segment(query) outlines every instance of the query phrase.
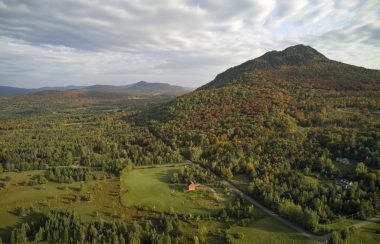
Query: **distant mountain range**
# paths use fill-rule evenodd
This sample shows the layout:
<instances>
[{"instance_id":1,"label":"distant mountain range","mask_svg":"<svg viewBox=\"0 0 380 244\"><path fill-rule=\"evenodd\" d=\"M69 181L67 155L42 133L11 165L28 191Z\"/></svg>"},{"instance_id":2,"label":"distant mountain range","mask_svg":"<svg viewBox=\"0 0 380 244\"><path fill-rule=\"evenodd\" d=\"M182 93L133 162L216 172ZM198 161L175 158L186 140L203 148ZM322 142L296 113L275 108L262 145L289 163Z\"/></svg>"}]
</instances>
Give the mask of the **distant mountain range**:
<instances>
[{"instance_id":1,"label":"distant mountain range","mask_svg":"<svg viewBox=\"0 0 380 244\"><path fill-rule=\"evenodd\" d=\"M141 81L136 83L128 85L122 86L102 85L84 86L75 86L53 87L45 87L30 89L24 88L20 88L5 86L0 86L0 96L7 96L27 94L35 93L45 91L66 91L75 90L92 91L101 92L124 93L142 94L161 95L166 95L164 94L173 95L180 95L188 92L192 90L191 88L187 88L179 86L172 85L165 83L150 83L145 81Z\"/></svg>"}]
</instances>

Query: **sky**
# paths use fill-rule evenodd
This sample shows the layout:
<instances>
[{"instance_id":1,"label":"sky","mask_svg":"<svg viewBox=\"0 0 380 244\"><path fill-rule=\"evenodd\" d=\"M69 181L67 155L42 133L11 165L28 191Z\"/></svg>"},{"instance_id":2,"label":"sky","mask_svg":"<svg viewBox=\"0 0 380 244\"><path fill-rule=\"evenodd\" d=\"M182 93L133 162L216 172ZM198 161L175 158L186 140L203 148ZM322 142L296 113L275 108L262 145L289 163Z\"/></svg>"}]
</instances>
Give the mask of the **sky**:
<instances>
[{"instance_id":1,"label":"sky","mask_svg":"<svg viewBox=\"0 0 380 244\"><path fill-rule=\"evenodd\" d=\"M289 46L299 44L310 45L331 59L369 68L380 69L380 0L165 0L61 0L0 0L0 85L30 88L48 86L83 85L101 84L124 85L140 81L162 82L189 87L197 87L211 81L215 76L228 68L257 57L270 50L281 50Z\"/></svg>"}]
</instances>

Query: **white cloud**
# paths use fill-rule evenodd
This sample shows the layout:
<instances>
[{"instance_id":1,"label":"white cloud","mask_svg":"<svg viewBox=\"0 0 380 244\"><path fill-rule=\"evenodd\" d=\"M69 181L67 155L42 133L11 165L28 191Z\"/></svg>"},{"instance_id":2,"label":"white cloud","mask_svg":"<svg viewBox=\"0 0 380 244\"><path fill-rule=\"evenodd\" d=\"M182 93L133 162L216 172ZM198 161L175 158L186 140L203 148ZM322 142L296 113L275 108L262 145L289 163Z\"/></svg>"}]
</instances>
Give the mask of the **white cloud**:
<instances>
[{"instance_id":1,"label":"white cloud","mask_svg":"<svg viewBox=\"0 0 380 244\"><path fill-rule=\"evenodd\" d=\"M265 1L257 0L170 0L166 1L150 0L112 0L108 1L82 0L51 1L45 0L24 1L20 0L0 0L0 85L34 86L101 83L106 84L124 84L142 80L168 82L188 86L198 86L209 81L218 73L231 66L256 57L269 50L282 49L289 45L303 43L311 45L323 52L329 57L341 61L373 68L380 68L380 48L377 44L380 37L380 11L377 0L296 0L292 1L272 0Z\"/></svg>"}]
</instances>

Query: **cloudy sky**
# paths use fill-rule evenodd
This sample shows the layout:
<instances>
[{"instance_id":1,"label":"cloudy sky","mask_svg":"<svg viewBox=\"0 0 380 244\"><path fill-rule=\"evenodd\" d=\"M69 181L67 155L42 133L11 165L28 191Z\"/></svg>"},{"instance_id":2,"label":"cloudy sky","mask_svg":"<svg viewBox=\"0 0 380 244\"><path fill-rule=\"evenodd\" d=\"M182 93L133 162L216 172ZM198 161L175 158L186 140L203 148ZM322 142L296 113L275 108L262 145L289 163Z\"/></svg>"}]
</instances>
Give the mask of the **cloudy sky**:
<instances>
[{"instance_id":1,"label":"cloudy sky","mask_svg":"<svg viewBox=\"0 0 380 244\"><path fill-rule=\"evenodd\" d=\"M0 0L0 85L23 87L104 84L122 85L144 80L152 82L164 82L191 87L196 87L213 79L215 75L230 67L263 54L271 50L280 50L292 45L301 43L311 45L331 59L366 67L380 69L380 0L207 0L75 0Z\"/></svg>"}]
</instances>

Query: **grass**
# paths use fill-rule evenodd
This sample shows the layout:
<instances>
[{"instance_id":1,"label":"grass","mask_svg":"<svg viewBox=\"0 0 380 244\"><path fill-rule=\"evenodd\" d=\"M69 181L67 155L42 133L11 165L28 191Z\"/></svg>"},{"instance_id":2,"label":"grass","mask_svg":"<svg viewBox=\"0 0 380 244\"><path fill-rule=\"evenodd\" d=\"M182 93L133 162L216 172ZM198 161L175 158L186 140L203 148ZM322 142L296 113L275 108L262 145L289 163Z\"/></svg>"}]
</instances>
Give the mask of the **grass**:
<instances>
[{"instance_id":1,"label":"grass","mask_svg":"<svg viewBox=\"0 0 380 244\"><path fill-rule=\"evenodd\" d=\"M102 180L79 183L61 184L49 182L45 187L37 186L27 186L20 184L34 175L40 174L44 171L31 171L19 173L6 173L0 174L0 179L4 179L7 175L11 177L8 187L0 190L0 195L5 197L0 198L0 236L5 240L9 239L10 229L19 224L37 217L32 215L22 217L15 214L15 208L20 207L32 207L40 212L47 212L53 209L65 209L74 211L85 220L99 219L110 220L119 219L130 221L137 217L148 218L158 213L150 211L138 210L134 206L145 206L160 211L173 211L181 213L215 213L234 198L221 188L213 188L203 185L195 192L184 191L185 184L170 184L170 176L178 167L136 169L129 172L124 172L120 178L112 177ZM307 238L283 225L267 215L260 215L260 219L253 216L254 221L247 226L234 226L230 228L230 223L225 223L216 219L187 222L183 226L187 236L191 239L192 235L197 235L200 226L205 226L209 231L206 237L206 243L219 243L224 242L223 235L215 234L227 228L230 237L237 243L311 243ZM91 202L81 201L74 202L74 196L83 194L89 192L93 197ZM232 237L238 232L244 234L243 239L236 239ZM85 186L81 193L79 189L81 183ZM261 213L257 210L256 214Z\"/></svg>"},{"instance_id":2,"label":"grass","mask_svg":"<svg viewBox=\"0 0 380 244\"><path fill-rule=\"evenodd\" d=\"M122 187L121 198L124 205L129 207L136 206L141 206L148 207L157 211L172 211L180 213L194 213L201 214L212 213L224 207L232 198L223 192L222 188L218 189L214 189L208 186L202 185L195 191L191 192L186 190L186 184L170 184L170 177L174 171L178 170L178 167L166 167L161 168L135 169L130 172L123 173L120 179Z\"/></svg>"},{"instance_id":3,"label":"grass","mask_svg":"<svg viewBox=\"0 0 380 244\"><path fill-rule=\"evenodd\" d=\"M234 243L238 244L251 243L269 243L273 244L277 243L279 244L294 243L313 243L313 242L299 233L294 231L286 226L280 223L274 219L268 216L264 218L254 221L246 227L238 226L231 227L229 231L230 236ZM233 237L235 233L239 233L243 234L243 239L237 239Z\"/></svg>"},{"instance_id":4,"label":"grass","mask_svg":"<svg viewBox=\"0 0 380 244\"><path fill-rule=\"evenodd\" d=\"M375 244L380 243L380 222L374 222L374 223L367 225L357 229L356 233L347 241L347 244Z\"/></svg>"},{"instance_id":5,"label":"grass","mask_svg":"<svg viewBox=\"0 0 380 244\"><path fill-rule=\"evenodd\" d=\"M19 207L32 208L38 211L47 212L53 209L64 209L74 211L85 220L101 218L107 220L115 219L115 215L119 218L126 214L124 207L120 204L119 197L119 178L113 177L103 180L85 182L65 183L63 184L50 182L43 186L32 186L22 185L21 183L28 180L31 176L44 173L37 170L35 171L28 171L19 173L9 172L0 174L0 179L4 179L7 175L11 177L9 184L5 189L0 189L0 222L0 236L5 237L2 239L7 239L9 235L9 229L26 221L34 215L27 217L18 216L14 211ZM85 195L88 191L92 196L92 201L89 202L80 200L76 202L74 200L75 196ZM80 188L82 183L84 187L81 193Z\"/></svg>"},{"instance_id":6,"label":"grass","mask_svg":"<svg viewBox=\"0 0 380 244\"><path fill-rule=\"evenodd\" d=\"M325 224L319 224L318 228L322 233L326 227L329 231L330 232L335 230L336 231L340 231L347 227L349 227L362 221L363 220L351 219L344 217L340 217L336 222L329 224L323 225Z\"/></svg>"},{"instance_id":7,"label":"grass","mask_svg":"<svg viewBox=\"0 0 380 244\"><path fill-rule=\"evenodd\" d=\"M121 177L121 196L123 204L130 207L135 206L145 206L161 211L170 211L171 208L177 212L184 213L202 213L215 211L225 205L231 197L222 194L221 189L216 189L219 195L224 197L224 201L217 206L210 205L213 207L207 209L207 204L203 206L197 205L197 201L211 201L208 197L203 194L201 189L194 192L190 192L181 190L186 185L170 184L170 179L171 173L177 169L177 167L170 167L166 168L135 169L130 172L124 172ZM251 222L249 226L245 227L241 226L233 226L228 230L229 236L233 239L234 243L312 243L312 241L267 215L261 214L261 217ZM197 223L197 225L206 227L212 233L229 228L229 224L213 220L208 221L204 220ZM220 243L222 240L215 236L207 241L213 243ZM237 232L245 234L243 239L236 239L233 237ZM196 233L196 230L191 231Z\"/></svg>"}]
</instances>

